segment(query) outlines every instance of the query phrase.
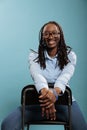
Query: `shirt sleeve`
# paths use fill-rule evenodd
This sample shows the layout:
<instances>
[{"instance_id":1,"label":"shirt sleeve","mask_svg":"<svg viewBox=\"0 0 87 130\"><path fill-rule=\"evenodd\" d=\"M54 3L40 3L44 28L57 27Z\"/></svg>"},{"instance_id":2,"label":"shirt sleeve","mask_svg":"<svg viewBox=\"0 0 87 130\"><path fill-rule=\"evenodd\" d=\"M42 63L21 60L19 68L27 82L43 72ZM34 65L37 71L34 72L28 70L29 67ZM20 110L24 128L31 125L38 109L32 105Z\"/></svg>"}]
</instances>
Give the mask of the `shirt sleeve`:
<instances>
[{"instance_id":1,"label":"shirt sleeve","mask_svg":"<svg viewBox=\"0 0 87 130\"><path fill-rule=\"evenodd\" d=\"M39 63L35 61L35 58L39 55L37 53L31 52L29 55L29 65L30 73L34 82L35 85L38 92L43 88L47 88L48 90L48 84L46 80L42 74L41 72L41 68L39 64L37 64Z\"/></svg>"},{"instance_id":2,"label":"shirt sleeve","mask_svg":"<svg viewBox=\"0 0 87 130\"><path fill-rule=\"evenodd\" d=\"M58 77L54 85L54 87L59 87L62 91L64 93L66 86L73 75L74 73L76 63L77 59L76 55L72 50L68 55L68 57L70 61L63 69L61 73Z\"/></svg>"}]
</instances>

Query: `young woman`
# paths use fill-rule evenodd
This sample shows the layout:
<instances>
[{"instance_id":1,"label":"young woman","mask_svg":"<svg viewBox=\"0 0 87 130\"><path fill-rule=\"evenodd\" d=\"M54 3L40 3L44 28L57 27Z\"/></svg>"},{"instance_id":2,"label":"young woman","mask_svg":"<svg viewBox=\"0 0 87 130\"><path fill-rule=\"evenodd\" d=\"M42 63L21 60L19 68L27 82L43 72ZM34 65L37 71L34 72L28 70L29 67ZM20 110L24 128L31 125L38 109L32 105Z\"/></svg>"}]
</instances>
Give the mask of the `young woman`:
<instances>
[{"instance_id":1,"label":"young woman","mask_svg":"<svg viewBox=\"0 0 87 130\"><path fill-rule=\"evenodd\" d=\"M31 107L31 106L26 108L26 112L25 117L27 121L34 120L41 120L45 119L54 120L60 119L63 120L67 120L67 114L66 107L64 106L55 106L55 103L57 99L58 101L58 96L64 93L65 89L68 84L70 80L73 75L75 69L76 61L76 54L72 51L71 47L68 47L65 42L63 33L62 29L59 24L54 21L50 21L44 25L43 26L40 31L39 38L39 43L38 52L32 51L31 52L29 56L29 66L30 72L37 90L40 95L39 97L40 105ZM21 130L21 107L19 107L7 117L6 117L2 123L1 130ZM82 114L76 101L73 97L72 110L72 130L87 130L87 125ZM52 84L54 86L52 90L48 87L48 83Z\"/></svg>"},{"instance_id":2,"label":"young woman","mask_svg":"<svg viewBox=\"0 0 87 130\"><path fill-rule=\"evenodd\" d=\"M54 120L60 119L63 120L67 120L67 116L66 107L62 106L59 107L54 105L54 104L58 99L58 95L63 94L67 85L68 85L69 81L73 75L75 69L76 61L76 54L72 51L71 47L68 47L65 42L63 33L62 29L59 24L54 21L51 21L47 23L41 28L39 38L39 44L38 53L32 52L31 53L29 57L30 65L30 72L35 84L37 91L41 93L40 99L42 110L42 117L46 117L47 119ZM75 100L73 96L72 111L72 130L80 130L87 129L87 125L79 108L76 101ZM52 89L51 90L48 86L48 83L50 83L54 85L54 88Z\"/></svg>"}]
</instances>

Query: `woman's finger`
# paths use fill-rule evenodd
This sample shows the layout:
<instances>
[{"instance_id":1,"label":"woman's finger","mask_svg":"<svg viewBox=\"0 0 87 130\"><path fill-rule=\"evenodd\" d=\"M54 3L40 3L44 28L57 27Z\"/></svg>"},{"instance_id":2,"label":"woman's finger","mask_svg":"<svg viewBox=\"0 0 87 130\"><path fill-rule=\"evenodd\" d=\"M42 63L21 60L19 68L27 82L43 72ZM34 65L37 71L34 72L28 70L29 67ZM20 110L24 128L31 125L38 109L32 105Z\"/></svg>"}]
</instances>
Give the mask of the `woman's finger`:
<instances>
[{"instance_id":1,"label":"woman's finger","mask_svg":"<svg viewBox=\"0 0 87 130\"><path fill-rule=\"evenodd\" d=\"M56 110L54 106L52 106L49 110L50 114L50 118L51 120L55 120L56 118Z\"/></svg>"},{"instance_id":2,"label":"woman's finger","mask_svg":"<svg viewBox=\"0 0 87 130\"><path fill-rule=\"evenodd\" d=\"M42 107L42 117L44 117L45 113L45 107Z\"/></svg>"},{"instance_id":3,"label":"woman's finger","mask_svg":"<svg viewBox=\"0 0 87 130\"><path fill-rule=\"evenodd\" d=\"M50 101L50 100L46 98L47 99L41 100L40 98L39 102L42 103L46 103Z\"/></svg>"},{"instance_id":4,"label":"woman's finger","mask_svg":"<svg viewBox=\"0 0 87 130\"><path fill-rule=\"evenodd\" d=\"M39 105L42 107L50 108L53 104L52 102L48 102L44 103L43 102Z\"/></svg>"},{"instance_id":5,"label":"woman's finger","mask_svg":"<svg viewBox=\"0 0 87 130\"><path fill-rule=\"evenodd\" d=\"M47 109L45 110L46 116L46 118L49 119L49 110Z\"/></svg>"},{"instance_id":6,"label":"woman's finger","mask_svg":"<svg viewBox=\"0 0 87 130\"><path fill-rule=\"evenodd\" d=\"M52 105L53 107L53 103L50 103L46 105L46 107L47 109L51 107Z\"/></svg>"}]
</instances>

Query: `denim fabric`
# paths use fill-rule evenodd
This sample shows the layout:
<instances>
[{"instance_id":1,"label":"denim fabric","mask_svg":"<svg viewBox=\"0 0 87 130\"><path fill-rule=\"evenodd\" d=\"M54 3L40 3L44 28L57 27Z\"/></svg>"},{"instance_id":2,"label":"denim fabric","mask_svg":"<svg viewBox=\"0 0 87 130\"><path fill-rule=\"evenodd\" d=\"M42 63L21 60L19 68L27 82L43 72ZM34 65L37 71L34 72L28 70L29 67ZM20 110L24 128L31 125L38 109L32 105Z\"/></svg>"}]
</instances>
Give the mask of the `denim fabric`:
<instances>
[{"instance_id":1,"label":"denim fabric","mask_svg":"<svg viewBox=\"0 0 87 130\"><path fill-rule=\"evenodd\" d=\"M21 116L21 107L18 107L18 108L6 117L3 121L1 126L1 130L21 130L21 121L22 117ZM77 103L76 102L75 100L72 105L72 130L87 130L87 125L81 112ZM26 107L26 111L25 116L26 121L33 120L43 120L42 116L41 115L41 110L40 106L34 106L32 107ZM60 106L56 106L57 114L56 112L57 116L57 119L66 120L67 120L67 113L66 106L62 106L62 105Z\"/></svg>"}]
</instances>

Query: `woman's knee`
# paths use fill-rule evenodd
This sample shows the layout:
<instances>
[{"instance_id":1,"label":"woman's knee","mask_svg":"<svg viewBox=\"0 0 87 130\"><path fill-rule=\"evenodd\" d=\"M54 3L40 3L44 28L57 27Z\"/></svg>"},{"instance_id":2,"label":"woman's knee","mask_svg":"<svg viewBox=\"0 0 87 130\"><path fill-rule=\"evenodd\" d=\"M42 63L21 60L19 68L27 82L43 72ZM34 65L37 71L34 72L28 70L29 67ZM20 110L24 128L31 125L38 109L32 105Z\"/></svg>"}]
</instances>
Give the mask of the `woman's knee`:
<instances>
[{"instance_id":1,"label":"woman's knee","mask_svg":"<svg viewBox=\"0 0 87 130\"><path fill-rule=\"evenodd\" d=\"M16 130L14 129L18 130L19 130L19 129L21 126L21 110L19 106L18 108L6 117L2 122L1 126L1 130Z\"/></svg>"},{"instance_id":2,"label":"woman's knee","mask_svg":"<svg viewBox=\"0 0 87 130\"><path fill-rule=\"evenodd\" d=\"M87 124L83 115L77 103L78 102L73 102L72 107L72 129L75 130L86 130L87 128ZM79 122L80 122L80 123L79 124Z\"/></svg>"}]
</instances>

